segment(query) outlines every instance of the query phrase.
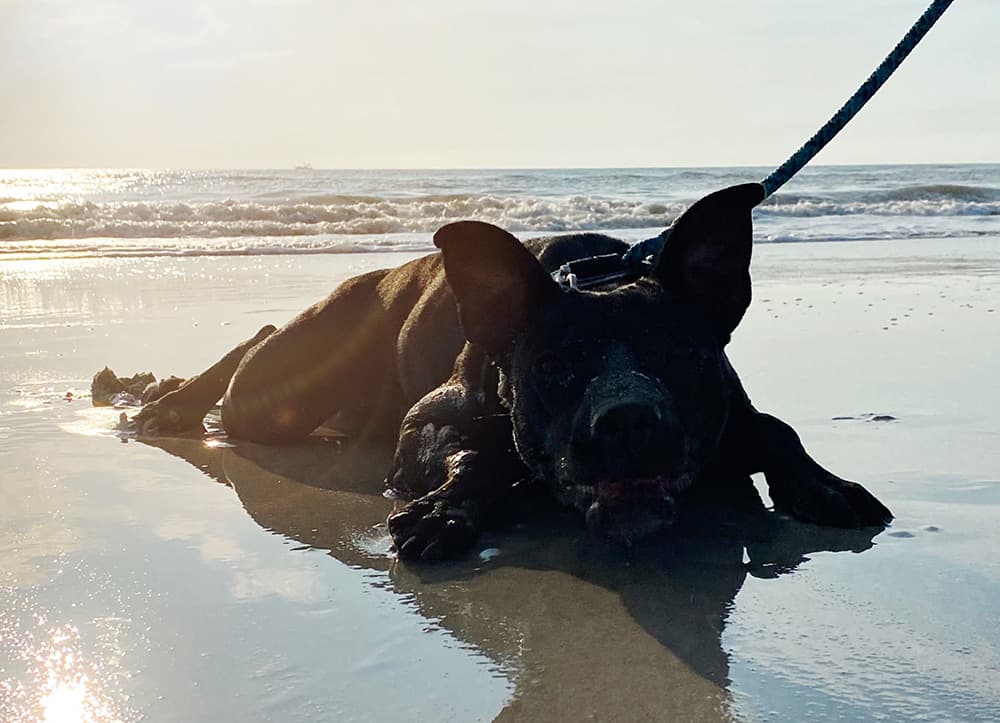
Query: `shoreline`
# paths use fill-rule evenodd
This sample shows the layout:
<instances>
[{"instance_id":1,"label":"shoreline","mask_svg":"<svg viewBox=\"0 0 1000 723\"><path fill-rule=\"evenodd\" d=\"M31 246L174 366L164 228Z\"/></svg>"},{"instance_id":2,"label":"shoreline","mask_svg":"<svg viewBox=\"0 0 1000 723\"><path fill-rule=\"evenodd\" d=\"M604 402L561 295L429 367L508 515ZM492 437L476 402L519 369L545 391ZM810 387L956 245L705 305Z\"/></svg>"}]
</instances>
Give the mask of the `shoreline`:
<instances>
[{"instance_id":1,"label":"shoreline","mask_svg":"<svg viewBox=\"0 0 1000 723\"><path fill-rule=\"evenodd\" d=\"M359 256L393 254L425 255L436 252L430 232L399 232L379 234L336 234L278 237L206 237L141 239L94 237L21 241L8 241L0 253L0 264L20 264L36 262L79 262L120 259L205 259L291 257ZM979 235L950 235L907 238L755 238L754 249L763 250L772 247L805 246L813 257L822 257L818 250L830 245L830 256L853 257L852 251L838 252L834 248L846 245L850 249L859 244L870 246L878 258L891 258L899 262L908 256L929 262L953 254L956 246L969 250L981 249L980 263L991 270L996 265L991 251L998 236L985 232ZM662 227L602 229L598 232L632 243L657 235ZM261 244L267 241L293 240L305 243L302 247ZM523 240L552 235L548 232L531 231L515 234ZM135 242L161 243L161 247L145 248ZM22 251L10 251L16 246L32 249L39 245L45 249ZM195 244L190 247L178 246L179 242ZM317 246L316 241L328 243Z\"/></svg>"}]
</instances>

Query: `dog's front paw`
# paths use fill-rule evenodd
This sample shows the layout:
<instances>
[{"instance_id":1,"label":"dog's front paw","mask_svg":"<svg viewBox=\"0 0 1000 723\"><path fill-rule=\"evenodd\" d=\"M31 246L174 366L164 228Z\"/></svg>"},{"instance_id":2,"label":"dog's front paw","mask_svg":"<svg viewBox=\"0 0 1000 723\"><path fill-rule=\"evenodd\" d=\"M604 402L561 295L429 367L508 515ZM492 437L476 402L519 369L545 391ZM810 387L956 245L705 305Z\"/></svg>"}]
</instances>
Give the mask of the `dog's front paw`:
<instances>
[{"instance_id":1,"label":"dog's front paw","mask_svg":"<svg viewBox=\"0 0 1000 723\"><path fill-rule=\"evenodd\" d=\"M467 508L442 499L434 495L428 495L410 503L401 511L390 516L386 522L400 558L415 560L433 561L457 556L467 551L478 535L478 526Z\"/></svg>"},{"instance_id":2,"label":"dog's front paw","mask_svg":"<svg viewBox=\"0 0 1000 723\"><path fill-rule=\"evenodd\" d=\"M200 428L206 411L202 406L188 405L178 391L173 391L146 405L132 418L136 431L140 435L156 436L154 435L184 432Z\"/></svg>"},{"instance_id":3,"label":"dog's front paw","mask_svg":"<svg viewBox=\"0 0 1000 723\"><path fill-rule=\"evenodd\" d=\"M842 479L815 464L806 470L796 473L768 475L770 494L776 511L785 513L801 521L822 525L845 528L857 528L887 525L893 518L892 512L860 484Z\"/></svg>"},{"instance_id":4,"label":"dog's front paw","mask_svg":"<svg viewBox=\"0 0 1000 723\"><path fill-rule=\"evenodd\" d=\"M461 433L452 425L418 422L408 418L404 420L391 469L386 479L386 486L400 496L410 499L418 499L430 493L445 483L449 472L449 466L452 456L461 451L463 440Z\"/></svg>"}]
</instances>

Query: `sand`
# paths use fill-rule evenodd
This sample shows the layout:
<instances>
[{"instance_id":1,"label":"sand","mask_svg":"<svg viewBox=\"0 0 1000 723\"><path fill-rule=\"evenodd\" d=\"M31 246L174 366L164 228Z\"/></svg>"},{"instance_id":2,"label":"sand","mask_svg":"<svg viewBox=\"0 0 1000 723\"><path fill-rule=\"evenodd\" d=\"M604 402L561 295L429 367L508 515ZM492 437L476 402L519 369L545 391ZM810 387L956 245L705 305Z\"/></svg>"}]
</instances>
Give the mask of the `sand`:
<instances>
[{"instance_id":1,"label":"sand","mask_svg":"<svg viewBox=\"0 0 1000 723\"><path fill-rule=\"evenodd\" d=\"M91 375L106 364L121 373L192 374L267 322L281 324L352 273L402 262L403 255L0 261L0 720L23 721L87 712L95 720L817 720L992 720L1000 697L1000 489L1000 253L988 240L947 240L765 245L754 250L755 302L731 344L731 356L757 406L791 421L814 456L843 476L862 481L895 511L894 525L875 537L758 518L695 524L627 557L593 544L573 517L550 510L485 536L469 559L430 568L395 563L382 521L393 504L378 493L389 450L353 448L329 437L281 449L231 443L210 419L211 437L162 439L151 445L116 437L114 410L92 408L86 395Z\"/></svg>"}]
</instances>

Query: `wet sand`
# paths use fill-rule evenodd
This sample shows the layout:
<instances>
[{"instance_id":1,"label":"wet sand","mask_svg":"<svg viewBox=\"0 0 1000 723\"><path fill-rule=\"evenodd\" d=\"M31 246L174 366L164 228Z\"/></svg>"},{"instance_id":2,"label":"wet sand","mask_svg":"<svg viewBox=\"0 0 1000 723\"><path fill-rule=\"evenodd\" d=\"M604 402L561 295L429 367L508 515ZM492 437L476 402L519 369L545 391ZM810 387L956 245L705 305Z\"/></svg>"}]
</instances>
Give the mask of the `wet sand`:
<instances>
[{"instance_id":1,"label":"wet sand","mask_svg":"<svg viewBox=\"0 0 1000 723\"><path fill-rule=\"evenodd\" d=\"M227 441L210 417L208 437L122 442L114 433L117 411L90 407L89 377L106 363L120 373L192 374L267 322L280 324L350 275L410 258L393 254L209 259L124 259L0 262L0 720L24 721L83 712L95 720L831 720L992 720L1000 697L1000 539L1000 253L986 240L761 245L754 251L755 300L731 347L731 356L757 406L791 421L814 456L841 475L863 482L894 510L896 522L879 536L814 528L768 515L750 493L721 508L693 505L680 528L625 555L590 541L574 517L544 506L486 535L470 558L434 567L396 564L382 521L393 504L379 494L389 449L357 448L327 436L279 449Z\"/></svg>"}]
</instances>

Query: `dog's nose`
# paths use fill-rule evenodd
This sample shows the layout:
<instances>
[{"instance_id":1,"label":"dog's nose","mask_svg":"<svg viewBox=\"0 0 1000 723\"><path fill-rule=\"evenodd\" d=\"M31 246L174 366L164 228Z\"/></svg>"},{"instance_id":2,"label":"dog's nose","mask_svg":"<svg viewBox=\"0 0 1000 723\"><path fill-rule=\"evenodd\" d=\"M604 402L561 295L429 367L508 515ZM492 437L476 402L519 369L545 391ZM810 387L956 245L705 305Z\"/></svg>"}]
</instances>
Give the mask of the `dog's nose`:
<instances>
[{"instance_id":1,"label":"dog's nose","mask_svg":"<svg viewBox=\"0 0 1000 723\"><path fill-rule=\"evenodd\" d=\"M658 407L647 403L622 401L597 409L591 419L591 437L603 445L609 445L630 450L642 450L649 446L662 430L663 415Z\"/></svg>"}]
</instances>

